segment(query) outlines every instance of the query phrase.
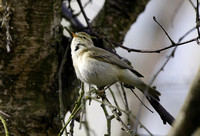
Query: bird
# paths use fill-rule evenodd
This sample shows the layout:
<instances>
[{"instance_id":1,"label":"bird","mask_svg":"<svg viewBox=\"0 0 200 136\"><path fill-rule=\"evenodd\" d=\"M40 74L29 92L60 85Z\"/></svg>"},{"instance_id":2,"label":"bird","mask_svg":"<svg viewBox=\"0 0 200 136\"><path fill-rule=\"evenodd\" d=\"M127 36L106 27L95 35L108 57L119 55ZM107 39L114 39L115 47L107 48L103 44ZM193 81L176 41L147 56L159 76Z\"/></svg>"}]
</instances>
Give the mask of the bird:
<instances>
[{"instance_id":1,"label":"bird","mask_svg":"<svg viewBox=\"0 0 200 136\"><path fill-rule=\"evenodd\" d=\"M152 98L152 96L155 100L160 101L159 97L161 93L155 89L149 86L141 80L141 77L143 77L140 73L133 69L133 67L129 65L122 60L116 55L104 49L94 46L94 44L90 35L84 32L80 32L74 33L72 31L73 40L72 38L71 45L71 53L73 65L77 78L81 80L82 82L87 83L91 85L95 85L98 89L102 89L107 86L109 86L117 82L119 82L135 87L140 90L143 94L145 94L147 98Z\"/></svg>"}]
</instances>

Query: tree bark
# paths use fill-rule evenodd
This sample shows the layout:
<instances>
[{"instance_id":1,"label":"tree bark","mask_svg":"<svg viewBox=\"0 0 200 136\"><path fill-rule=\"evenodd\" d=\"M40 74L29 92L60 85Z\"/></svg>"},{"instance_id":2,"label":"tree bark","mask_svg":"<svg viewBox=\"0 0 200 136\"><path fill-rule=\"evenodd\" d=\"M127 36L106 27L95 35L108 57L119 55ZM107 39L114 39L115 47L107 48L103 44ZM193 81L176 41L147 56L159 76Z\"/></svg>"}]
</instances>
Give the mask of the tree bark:
<instances>
[{"instance_id":1,"label":"tree bark","mask_svg":"<svg viewBox=\"0 0 200 136\"><path fill-rule=\"evenodd\" d=\"M190 90L185 102L180 112L177 117L176 121L174 122L173 126L168 135L171 136L180 136L178 135L184 136L188 136L194 134L194 133L200 126L200 117L199 119L200 111L200 106L199 108L200 102L200 68L195 79ZM199 133L198 131L197 133Z\"/></svg>"},{"instance_id":2,"label":"tree bark","mask_svg":"<svg viewBox=\"0 0 200 136\"><path fill-rule=\"evenodd\" d=\"M10 24L12 28L10 31L12 37L11 52L8 53L5 48L6 40L5 29L0 30L0 70L0 110L9 115L9 117L5 116L10 134L15 136L26 135L35 135L39 136L52 135L57 135L61 127L60 121L57 116L59 112L58 99L58 95L56 85L56 78L58 63L57 51L57 46L60 45L62 33L60 30L61 12L61 6L62 2L58 0L49 1L43 0L36 1L28 0L10 0L11 6L13 9L13 13ZM3 135L1 130L0 135Z\"/></svg>"}]
</instances>

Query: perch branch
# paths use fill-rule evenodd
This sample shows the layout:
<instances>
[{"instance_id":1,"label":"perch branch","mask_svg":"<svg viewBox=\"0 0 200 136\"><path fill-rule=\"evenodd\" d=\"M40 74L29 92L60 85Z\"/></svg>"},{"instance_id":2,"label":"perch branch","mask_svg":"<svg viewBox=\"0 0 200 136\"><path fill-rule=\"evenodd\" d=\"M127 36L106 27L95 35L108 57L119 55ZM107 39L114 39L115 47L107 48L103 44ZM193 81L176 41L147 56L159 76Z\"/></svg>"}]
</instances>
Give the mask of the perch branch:
<instances>
[{"instance_id":1,"label":"perch branch","mask_svg":"<svg viewBox=\"0 0 200 136\"><path fill-rule=\"evenodd\" d=\"M114 115L109 115L105 106L105 104L101 104L101 106L104 112L107 122L107 134L103 135L106 136L111 136L111 122L113 118L114 120Z\"/></svg>"}]
</instances>

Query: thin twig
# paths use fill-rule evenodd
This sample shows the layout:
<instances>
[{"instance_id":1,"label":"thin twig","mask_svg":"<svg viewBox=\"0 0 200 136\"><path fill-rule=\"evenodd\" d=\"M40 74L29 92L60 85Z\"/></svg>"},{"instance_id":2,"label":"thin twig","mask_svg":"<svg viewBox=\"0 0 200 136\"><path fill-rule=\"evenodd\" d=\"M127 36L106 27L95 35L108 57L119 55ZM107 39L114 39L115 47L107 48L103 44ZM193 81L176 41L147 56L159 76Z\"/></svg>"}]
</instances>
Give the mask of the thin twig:
<instances>
[{"instance_id":1,"label":"thin twig","mask_svg":"<svg viewBox=\"0 0 200 136\"><path fill-rule=\"evenodd\" d=\"M58 135L59 136L61 136L66 128L68 124L69 124L72 119L72 117L73 119L82 107L81 104L82 99L84 95L84 89L81 88L81 93L78 99L75 103L75 107L73 109L71 114L69 118L62 129L60 131Z\"/></svg>"},{"instance_id":2,"label":"thin twig","mask_svg":"<svg viewBox=\"0 0 200 136\"><path fill-rule=\"evenodd\" d=\"M123 97L121 93L121 91L119 87L120 86L116 84L116 87L118 91L118 93L125 107L125 105L126 105L123 99Z\"/></svg>"},{"instance_id":3,"label":"thin twig","mask_svg":"<svg viewBox=\"0 0 200 136\"><path fill-rule=\"evenodd\" d=\"M73 136L74 130L74 118L72 118L70 125L70 131L69 129L70 136ZM67 135L66 134L66 136L67 136Z\"/></svg>"},{"instance_id":4,"label":"thin twig","mask_svg":"<svg viewBox=\"0 0 200 136\"><path fill-rule=\"evenodd\" d=\"M107 134L103 135L106 136L111 136L111 122L113 118L114 120L114 115L109 115L105 106L105 104L101 104L101 106L104 112L107 122Z\"/></svg>"},{"instance_id":5,"label":"thin twig","mask_svg":"<svg viewBox=\"0 0 200 136\"><path fill-rule=\"evenodd\" d=\"M84 17L88 27L89 28L91 33L93 33L92 27L90 23L89 24L89 19L86 14L82 5L81 0L77 0L79 6Z\"/></svg>"},{"instance_id":6,"label":"thin twig","mask_svg":"<svg viewBox=\"0 0 200 136\"><path fill-rule=\"evenodd\" d=\"M100 100L94 97L88 96L86 96L86 99L91 99L102 104L104 104L109 107L119 110L124 113L127 114L129 113L125 110L123 109L122 109L119 107L117 107L111 104Z\"/></svg>"},{"instance_id":7,"label":"thin twig","mask_svg":"<svg viewBox=\"0 0 200 136\"><path fill-rule=\"evenodd\" d=\"M129 107L126 93L124 89L124 87L122 83L119 84L121 84L121 88L123 93L125 105L126 110L127 112L128 110L129 114L127 114L127 118L128 124L129 126L128 127L132 124L131 123L130 112L131 113Z\"/></svg>"},{"instance_id":8,"label":"thin twig","mask_svg":"<svg viewBox=\"0 0 200 136\"><path fill-rule=\"evenodd\" d=\"M189 1L194 9L195 9L195 6L191 0L189 0Z\"/></svg>"},{"instance_id":9,"label":"thin twig","mask_svg":"<svg viewBox=\"0 0 200 136\"><path fill-rule=\"evenodd\" d=\"M199 17L199 0L196 0L196 3L197 5L195 9L196 13L196 27L198 35L198 37L200 37L200 33L199 24L200 24Z\"/></svg>"},{"instance_id":10,"label":"thin twig","mask_svg":"<svg viewBox=\"0 0 200 136\"><path fill-rule=\"evenodd\" d=\"M63 101L62 86L62 75L64 64L65 64L69 48L69 46L66 47L63 57L62 56L62 60L58 71L58 78L59 92L58 90L59 94L59 102L60 114L60 118L63 125L65 125L64 120L64 114Z\"/></svg>"},{"instance_id":11,"label":"thin twig","mask_svg":"<svg viewBox=\"0 0 200 136\"><path fill-rule=\"evenodd\" d=\"M178 42L179 43L190 33L196 29L196 27L194 27L192 28L181 37Z\"/></svg>"},{"instance_id":12,"label":"thin twig","mask_svg":"<svg viewBox=\"0 0 200 136\"><path fill-rule=\"evenodd\" d=\"M155 16L154 15L153 19L160 27L164 32L170 41L172 45L175 45L175 43L168 34L162 25L156 20Z\"/></svg>"},{"instance_id":13,"label":"thin twig","mask_svg":"<svg viewBox=\"0 0 200 136\"><path fill-rule=\"evenodd\" d=\"M89 129L90 131L89 127L88 120L87 122L86 109L86 101L87 101L85 97L83 97L82 102L82 110L84 118L84 122L86 133L87 136L90 136Z\"/></svg>"},{"instance_id":14,"label":"thin twig","mask_svg":"<svg viewBox=\"0 0 200 136\"><path fill-rule=\"evenodd\" d=\"M154 20L160 27L164 32L170 41L171 43L172 44L168 46L160 49L152 50L144 50L129 48L122 45L122 43L115 42L111 41L112 43L128 51L128 52L132 52L133 50L133 52L146 53L159 53L163 51L171 48L176 47L187 44L188 43L190 43L198 40L199 39L199 35L197 38L194 38L190 40L180 43L180 39L178 43L176 43L174 42L166 31L161 24L157 21L155 17L153 17ZM196 24L198 25L194 28L193 28L184 35L187 35L188 34L196 28L199 28L199 24Z\"/></svg>"},{"instance_id":15,"label":"thin twig","mask_svg":"<svg viewBox=\"0 0 200 136\"><path fill-rule=\"evenodd\" d=\"M129 130L131 125L132 127L132 123L130 115L132 114L130 110L129 109L128 103L126 95L123 84L121 83L120 82L121 89L121 90L120 90L118 85L116 85L119 95L120 96L123 103L126 109L127 113L126 112L127 118L128 126ZM123 95L123 97L121 93L121 92L122 89ZM132 116L134 116L133 114Z\"/></svg>"},{"instance_id":16,"label":"thin twig","mask_svg":"<svg viewBox=\"0 0 200 136\"><path fill-rule=\"evenodd\" d=\"M109 90L113 98L114 102L117 107L119 107L118 103L117 102L116 98L112 90L109 88ZM122 114L120 110L118 114L122 115L120 114Z\"/></svg>"},{"instance_id":17,"label":"thin twig","mask_svg":"<svg viewBox=\"0 0 200 136\"><path fill-rule=\"evenodd\" d=\"M120 115L121 117L121 111L117 109L119 109L119 107L116 108L110 107L112 112L114 116L121 124L124 130L125 129L127 133L128 131L128 134L131 134L131 130L124 122L121 118ZM105 95L103 95L102 100L106 102L104 103L109 103L107 104L112 105L109 101ZM116 111L120 111L120 113L118 112Z\"/></svg>"},{"instance_id":18,"label":"thin twig","mask_svg":"<svg viewBox=\"0 0 200 136\"><path fill-rule=\"evenodd\" d=\"M119 107L117 107L113 105L109 102L102 101L98 99L94 98L96 97L86 96L86 99L89 100L90 100L90 99L100 103L111 108L112 109L117 109L117 110L122 112L126 114L126 115L130 114L128 111L124 110ZM138 123L142 126L143 126L144 129L151 135L152 135L148 129L139 121ZM131 115L132 117L136 119L136 116L132 114ZM127 128L128 130L128 127Z\"/></svg>"},{"instance_id":19,"label":"thin twig","mask_svg":"<svg viewBox=\"0 0 200 136\"><path fill-rule=\"evenodd\" d=\"M144 107L152 113L154 112L149 108L147 107L148 106L144 104L144 103L138 96L134 91L133 89L130 89L135 96L141 103Z\"/></svg>"},{"instance_id":20,"label":"thin twig","mask_svg":"<svg viewBox=\"0 0 200 136\"><path fill-rule=\"evenodd\" d=\"M0 114L1 114L7 117L11 117L11 116L1 110L0 109Z\"/></svg>"},{"instance_id":21,"label":"thin twig","mask_svg":"<svg viewBox=\"0 0 200 136\"><path fill-rule=\"evenodd\" d=\"M9 136L9 133L6 122L0 114L0 119L3 125L5 133L5 136Z\"/></svg>"},{"instance_id":22,"label":"thin twig","mask_svg":"<svg viewBox=\"0 0 200 136\"><path fill-rule=\"evenodd\" d=\"M160 72L164 70L164 68L172 57L174 57L175 52L178 46L176 47L175 47L167 58L166 60L160 68L153 77L152 81L154 82L157 77L158 76ZM179 43L190 33L197 28L195 27L191 29L187 32L179 39L178 43ZM197 41L197 38L196 38L192 39L192 40L196 39Z\"/></svg>"},{"instance_id":23,"label":"thin twig","mask_svg":"<svg viewBox=\"0 0 200 136\"><path fill-rule=\"evenodd\" d=\"M128 51L128 52L132 52L147 53L159 53L163 51L171 48L176 47L187 44L187 43L191 43L192 42L197 41L198 37L196 38L194 38L190 40L180 43L172 44L166 47L160 49L152 50L144 50L129 48L127 47L122 45L121 43L113 42L112 43Z\"/></svg>"},{"instance_id":24,"label":"thin twig","mask_svg":"<svg viewBox=\"0 0 200 136\"><path fill-rule=\"evenodd\" d=\"M64 2L62 5L62 11L64 18L66 18L69 22L70 20L70 22L72 25L73 26L76 28L83 29L84 27L84 26L76 17L76 15L75 17L70 9L69 11L69 9Z\"/></svg>"}]
</instances>

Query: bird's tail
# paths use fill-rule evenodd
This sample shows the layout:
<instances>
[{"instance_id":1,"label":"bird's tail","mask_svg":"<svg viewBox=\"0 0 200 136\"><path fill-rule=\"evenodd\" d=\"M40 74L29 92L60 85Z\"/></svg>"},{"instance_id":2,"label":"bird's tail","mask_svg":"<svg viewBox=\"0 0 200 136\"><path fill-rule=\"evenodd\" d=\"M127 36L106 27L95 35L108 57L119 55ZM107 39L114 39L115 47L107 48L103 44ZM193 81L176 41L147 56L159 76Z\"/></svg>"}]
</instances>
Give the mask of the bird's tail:
<instances>
[{"instance_id":1,"label":"bird's tail","mask_svg":"<svg viewBox=\"0 0 200 136\"><path fill-rule=\"evenodd\" d=\"M143 92L143 95L144 93L147 97L150 96L154 98L159 101L160 101L159 96L162 94L160 92L151 87L147 85L143 82L138 86L134 86L137 88L141 91Z\"/></svg>"},{"instance_id":2,"label":"bird's tail","mask_svg":"<svg viewBox=\"0 0 200 136\"><path fill-rule=\"evenodd\" d=\"M146 84L136 75L129 70L123 70L119 77L120 79L120 81L125 82L123 83L128 84L135 87L145 94L147 97L147 99L149 95L150 96L154 98L159 101L160 100L159 97L161 95L160 92L154 89Z\"/></svg>"}]
</instances>

